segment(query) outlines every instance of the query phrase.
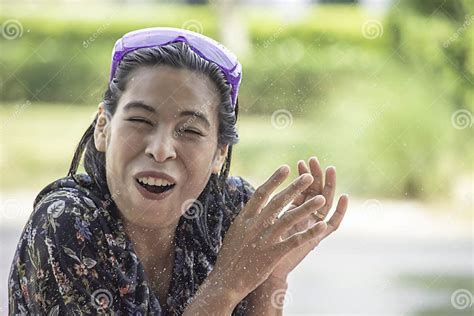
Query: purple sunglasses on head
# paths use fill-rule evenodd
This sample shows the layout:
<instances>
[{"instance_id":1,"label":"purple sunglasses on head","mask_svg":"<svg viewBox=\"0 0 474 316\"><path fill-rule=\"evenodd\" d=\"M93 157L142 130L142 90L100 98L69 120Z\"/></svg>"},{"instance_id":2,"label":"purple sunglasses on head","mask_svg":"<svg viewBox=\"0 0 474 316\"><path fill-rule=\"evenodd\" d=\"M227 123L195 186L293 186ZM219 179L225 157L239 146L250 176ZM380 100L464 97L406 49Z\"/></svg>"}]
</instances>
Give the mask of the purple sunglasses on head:
<instances>
[{"instance_id":1,"label":"purple sunglasses on head","mask_svg":"<svg viewBox=\"0 0 474 316\"><path fill-rule=\"evenodd\" d=\"M231 96L232 108L235 109L238 91L242 77L242 67L235 55L220 43L212 39L201 34L183 29L164 27L156 27L154 28L148 28L130 32L126 34L116 42L112 54L112 62L109 83L113 79L118 65L121 60L127 53L140 48L157 47L176 42L184 42L188 44L193 51L203 58L216 64L224 73L228 81L232 86Z\"/></svg>"}]
</instances>

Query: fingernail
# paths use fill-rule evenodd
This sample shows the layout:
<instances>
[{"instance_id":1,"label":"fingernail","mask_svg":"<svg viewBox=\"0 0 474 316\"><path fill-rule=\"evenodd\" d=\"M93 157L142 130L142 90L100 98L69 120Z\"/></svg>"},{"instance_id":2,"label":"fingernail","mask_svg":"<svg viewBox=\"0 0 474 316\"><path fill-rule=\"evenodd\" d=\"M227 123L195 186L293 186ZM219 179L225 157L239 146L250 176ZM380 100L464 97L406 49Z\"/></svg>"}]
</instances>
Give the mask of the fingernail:
<instances>
[{"instance_id":1,"label":"fingernail","mask_svg":"<svg viewBox=\"0 0 474 316\"><path fill-rule=\"evenodd\" d=\"M324 202L324 200L325 200L323 196L319 195L315 197L314 200L316 204L316 202L319 203Z\"/></svg>"},{"instance_id":2,"label":"fingernail","mask_svg":"<svg viewBox=\"0 0 474 316\"><path fill-rule=\"evenodd\" d=\"M289 171L290 169L288 165L284 165L279 168L279 172L285 173Z\"/></svg>"}]
</instances>

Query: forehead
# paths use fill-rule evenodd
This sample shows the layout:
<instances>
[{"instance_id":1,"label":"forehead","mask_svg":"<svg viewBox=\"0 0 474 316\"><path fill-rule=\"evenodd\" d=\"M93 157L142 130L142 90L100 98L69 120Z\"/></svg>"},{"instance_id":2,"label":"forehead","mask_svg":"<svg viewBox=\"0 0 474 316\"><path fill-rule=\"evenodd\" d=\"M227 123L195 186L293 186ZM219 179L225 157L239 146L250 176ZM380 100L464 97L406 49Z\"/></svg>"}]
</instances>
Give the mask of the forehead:
<instances>
[{"instance_id":1,"label":"forehead","mask_svg":"<svg viewBox=\"0 0 474 316\"><path fill-rule=\"evenodd\" d=\"M122 106L130 101L139 100L151 105L159 112L162 113L166 111L177 112L184 109L190 109L202 112L212 116L212 113L216 113L220 98L217 88L213 82L204 74L184 68L175 68L168 66L159 66L155 67L140 67L130 73L125 91L120 100Z\"/></svg>"}]
</instances>

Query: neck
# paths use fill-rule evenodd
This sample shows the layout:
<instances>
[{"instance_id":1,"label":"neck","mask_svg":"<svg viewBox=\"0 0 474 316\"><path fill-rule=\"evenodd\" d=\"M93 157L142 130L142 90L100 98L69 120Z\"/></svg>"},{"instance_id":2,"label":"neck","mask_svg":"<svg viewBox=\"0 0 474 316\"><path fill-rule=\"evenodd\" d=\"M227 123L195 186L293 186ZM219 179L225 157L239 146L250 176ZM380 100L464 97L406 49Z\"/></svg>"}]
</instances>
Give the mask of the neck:
<instances>
[{"instance_id":1,"label":"neck","mask_svg":"<svg viewBox=\"0 0 474 316\"><path fill-rule=\"evenodd\" d=\"M137 254L145 266L164 266L170 260L174 247L174 238L177 222L169 226L157 227L152 228L140 226L125 220L124 225L125 230L129 237Z\"/></svg>"}]
</instances>

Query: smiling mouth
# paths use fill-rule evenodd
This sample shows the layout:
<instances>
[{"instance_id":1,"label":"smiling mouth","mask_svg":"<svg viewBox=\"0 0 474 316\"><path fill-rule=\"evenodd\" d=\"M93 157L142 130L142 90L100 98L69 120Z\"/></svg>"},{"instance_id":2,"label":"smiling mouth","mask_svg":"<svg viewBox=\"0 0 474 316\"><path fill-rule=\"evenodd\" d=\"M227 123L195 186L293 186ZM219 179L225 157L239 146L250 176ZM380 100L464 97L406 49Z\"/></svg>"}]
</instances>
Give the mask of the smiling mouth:
<instances>
[{"instance_id":1,"label":"smiling mouth","mask_svg":"<svg viewBox=\"0 0 474 316\"><path fill-rule=\"evenodd\" d=\"M137 183L148 191L152 193L156 193L157 194L165 192L170 190L177 184L165 185L162 186L158 185L151 185L145 184L135 179L135 180Z\"/></svg>"}]
</instances>

